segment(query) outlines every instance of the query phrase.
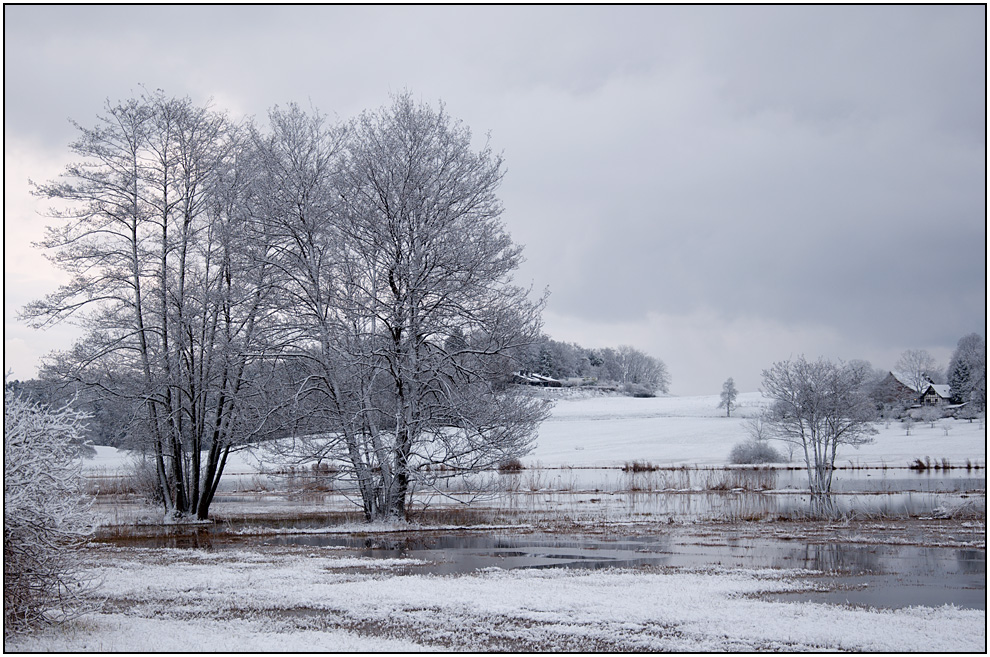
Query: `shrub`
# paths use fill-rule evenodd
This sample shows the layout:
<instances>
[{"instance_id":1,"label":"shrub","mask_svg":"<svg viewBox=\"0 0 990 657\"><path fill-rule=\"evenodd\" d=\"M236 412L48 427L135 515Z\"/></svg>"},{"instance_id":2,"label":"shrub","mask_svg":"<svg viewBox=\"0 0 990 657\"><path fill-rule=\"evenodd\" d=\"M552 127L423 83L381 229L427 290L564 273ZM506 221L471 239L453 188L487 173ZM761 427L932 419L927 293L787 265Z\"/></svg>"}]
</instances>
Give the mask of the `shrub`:
<instances>
[{"instance_id":1,"label":"shrub","mask_svg":"<svg viewBox=\"0 0 990 657\"><path fill-rule=\"evenodd\" d=\"M635 398L652 398L656 396L656 394L654 390L642 384L634 383L626 383L623 387L624 394Z\"/></svg>"},{"instance_id":2,"label":"shrub","mask_svg":"<svg viewBox=\"0 0 990 657\"><path fill-rule=\"evenodd\" d=\"M518 458L512 458L503 460L499 463L498 468L499 473L504 474L513 473L517 473L523 470L524 466Z\"/></svg>"},{"instance_id":3,"label":"shrub","mask_svg":"<svg viewBox=\"0 0 990 657\"><path fill-rule=\"evenodd\" d=\"M150 504L160 505L164 503L162 489L159 483L156 467L152 460L143 455L134 455L131 459L128 475L126 477L126 485L130 492L138 495Z\"/></svg>"},{"instance_id":4,"label":"shrub","mask_svg":"<svg viewBox=\"0 0 990 657\"><path fill-rule=\"evenodd\" d=\"M73 555L92 532L91 516L81 504L82 478L78 463L78 445L82 432L82 415L65 408L54 410L31 404L18 397L9 397L5 392L4 413L4 629L5 637L39 624L64 620L70 616L70 606L85 589Z\"/></svg>"},{"instance_id":5,"label":"shrub","mask_svg":"<svg viewBox=\"0 0 990 657\"><path fill-rule=\"evenodd\" d=\"M651 472L659 470L659 466L655 466L649 462L644 462L634 461L630 463L628 462L623 466L622 471L635 473L644 472Z\"/></svg>"},{"instance_id":6,"label":"shrub","mask_svg":"<svg viewBox=\"0 0 990 657\"><path fill-rule=\"evenodd\" d=\"M786 460L784 456L777 450L764 441L749 440L745 442L736 444L730 453L730 462L734 464L749 464L778 463Z\"/></svg>"},{"instance_id":7,"label":"shrub","mask_svg":"<svg viewBox=\"0 0 990 657\"><path fill-rule=\"evenodd\" d=\"M936 421L940 420L943 416L942 410L936 407L930 406L926 406L911 413L913 418L922 422L930 424L931 428L934 428Z\"/></svg>"}]
</instances>

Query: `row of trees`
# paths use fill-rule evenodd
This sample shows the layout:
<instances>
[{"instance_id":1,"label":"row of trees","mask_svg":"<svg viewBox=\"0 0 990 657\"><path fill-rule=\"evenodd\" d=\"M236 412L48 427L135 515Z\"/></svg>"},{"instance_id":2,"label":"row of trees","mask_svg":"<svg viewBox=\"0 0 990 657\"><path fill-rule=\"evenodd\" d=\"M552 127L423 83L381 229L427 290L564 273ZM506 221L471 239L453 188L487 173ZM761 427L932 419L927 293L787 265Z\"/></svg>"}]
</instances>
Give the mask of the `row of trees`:
<instances>
[{"instance_id":1,"label":"row of trees","mask_svg":"<svg viewBox=\"0 0 990 657\"><path fill-rule=\"evenodd\" d=\"M292 105L271 110L267 126L235 123L219 111L158 92L109 106L95 128L81 127L71 150L80 162L69 166L60 180L34 186L37 194L59 203L43 244L73 279L48 297L29 305L22 314L37 327L72 318L86 328L85 337L70 350L51 357L44 376L66 381L107 402L128 419L126 432L151 452L168 517L206 517L230 451L261 440L300 435L296 456L335 459L359 491L367 519L406 516L406 500L416 486L434 485L437 477L488 468L527 452L547 404L506 387L514 356L538 338L543 301L511 281L522 254L503 228L497 190L504 172L502 159L487 146L475 152L468 129L439 110L400 94L390 105L343 124Z\"/></svg>"},{"instance_id":2,"label":"row of trees","mask_svg":"<svg viewBox=\"0 0 990 657\"><path fill-rule=\"evenodd\" d=\"M588 349L577 344L556 341L543 334L538 341L521 352L518 357L525 370L561 380L579 378L603 383L637 387L650 394L668 393L671 380L665 362L631 346L623 345L616 348Z\"/></svg>"}]
</instances>

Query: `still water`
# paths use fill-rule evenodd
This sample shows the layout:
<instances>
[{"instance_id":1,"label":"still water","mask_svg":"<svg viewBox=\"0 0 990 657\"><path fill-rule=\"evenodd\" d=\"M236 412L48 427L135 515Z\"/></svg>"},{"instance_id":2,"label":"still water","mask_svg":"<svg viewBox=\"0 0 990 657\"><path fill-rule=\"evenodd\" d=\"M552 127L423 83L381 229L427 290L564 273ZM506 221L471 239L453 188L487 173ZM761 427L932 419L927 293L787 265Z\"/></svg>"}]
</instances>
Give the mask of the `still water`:
<instances>
[{"instance_id":1,"label":"still water","mask_svg":"<svg viewBox=\"0 0 990 657\"><path fill-rule=\"evenodd\" d=\"M334 547L351 556L416 559L409 572L458 575L488 568L726 567L804 569L822 591L777 596L782 600L803 600L885 607L953 604L963 607L986 609L986 560L985 541L986 487L985 470L912 471L907 469L839 470L834 475L835 506L843 516L881 521L887 518L969 518L974 547L965 547L967 540L947 541L956 547L923 547L919 545L782 538L771 529L780 523L768 522L766 535L743 535L717 523L740 521L801 521L810 507L805 471L734 469L728 468L627 472L617 469L531 469L519 473L450 483L441 496L421 493L417 507L438 515L425 525L454 525L470 516L470 524L609 528L610 539L573 535L522 534L493 529L482 532L421 531L400 534L296 533L355 521L353 497L335 481L276 478L259 486L258 478L226 481L213 506L213 515L224 520L213 528L127 538L129 543L149 546L211 549L250 544ZM240 534L241 524L263 525L283 533L263 535ZM714 521L716 529L699 535L693 524ZM615 536L626 527L631 536Z\"/></svg>"},{"instance_id":2,"label":"still water","mask_svg":"<svg viewBox=\"0 0 990 657\"><path fill-rule=\"evenodd\" d=\"M603 539L569 537L501 535L419 535L412 537L357 537L333 535L288 535L264 539L265 544L338 547L350 555L372 558L417 559L428 563L410 567L410 572L440 574L462 574L490 568L637 568L641 567L805 569L809 577L820 588L829 590L776 596L780 600L802 600L892 608L920 605L954 604L960 607L986 609L986 550L877 544L861 545L837 543L807 544L771 538L734 538L729 530L724 536L702 538L680 529L658 535Z\"/></svg>"}]
</instances>

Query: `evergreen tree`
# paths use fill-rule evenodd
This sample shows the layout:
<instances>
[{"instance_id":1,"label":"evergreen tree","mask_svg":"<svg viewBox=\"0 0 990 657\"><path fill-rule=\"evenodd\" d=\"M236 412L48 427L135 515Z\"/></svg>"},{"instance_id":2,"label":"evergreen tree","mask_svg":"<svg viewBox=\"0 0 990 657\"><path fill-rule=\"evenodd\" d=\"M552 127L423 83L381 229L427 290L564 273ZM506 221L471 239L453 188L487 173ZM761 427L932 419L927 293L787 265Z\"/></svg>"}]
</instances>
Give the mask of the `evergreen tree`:
<instances>
[{"instance_id":1,"label":"evergreen tree","mask_svg":"<svg viewBox=\"0 0 990 657\"><path fill-rule=\"evenodd\" d=\"M976 333L972 333L960 339L950 362L948 372L948 381L953 403L972 402L981 409L985 406L986 388L986 344L983 338Z\"/></svg>"},{"instance_id":2,"label":"evergreen tree","mask_svg":"<svg viewBox=\"0 0 990 657\"><path fill-rule=\"evenodd\" d=\"M735 400L738 394L738 392L735 387L733 378L731 377L724 382L721 394L721 400L717 408L725 408L726 410L727 417L729 417L733 408L736 408Z\"/></svg>"}]
</instances>

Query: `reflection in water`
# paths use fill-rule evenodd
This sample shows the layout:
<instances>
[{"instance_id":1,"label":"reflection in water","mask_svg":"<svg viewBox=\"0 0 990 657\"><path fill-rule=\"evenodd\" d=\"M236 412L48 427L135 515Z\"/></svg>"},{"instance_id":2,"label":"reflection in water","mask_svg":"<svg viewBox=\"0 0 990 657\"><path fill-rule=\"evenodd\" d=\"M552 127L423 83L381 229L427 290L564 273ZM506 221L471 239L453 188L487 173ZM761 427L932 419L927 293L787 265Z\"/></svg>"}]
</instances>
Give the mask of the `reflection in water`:
<instances>
[{"instance_id":1,"label":"reflection in water","mask_svg":"<svg viewBox=\"0 0 990 657\"><path fill-rule=\"evenodd\" d=\"M572 568L707 567L714 566L752 568L801 569L820 573L819 583L838 592L799 594L800 599L842 603L847 602L887 607L951 603L966 607L985 609L986 554L980 551L895 545L871 545L834 543L806 544L769 538L755 538L726 535L699 540L684 530L667 533L606 540L571 536L463 534L422 535L381 541L337 535L291 535L268 538L265 543L279 545L329 546L353 551L356 556L414 560L408 571L420 574L445 574L468 573L489 568Z\"/></svg>"},{"instance_id":2,"label":"reflection in water","mask_svg":"<svg viewBox=\"0 0 990 657\"><path fill-rule=\"evenodd\" d=\"M838 572L855 574L870 573L879 574L883 572L881 565L881 560L876 547L853 546L837 543L813 544L804 546L806 567L813 570L829 573Z\"/></svg>"},{"instance_id":3,"label":"reflection in water","mask_svg":"<svg viewBox=\"0 0 990 657\"><path fill-rule=\"evenodd\" d=\"M985 575L986 571L986 554L985 550L980 550L960 549L955 551L959 569L963 572L970 573L981 573Z\"/></svg>"},{"instance_id":4,"label":"reflection in water","mask_svg":"<svg viewBox=\"0 0 990 657\"><path fill-rule=\"evenodd\" d=\"M807 594L808 599L892 606L951 603L985 609L986 550L849 543L814 543L766 538L743 538L730 533L701 540L689 533L694 521L758 521L807 517L811 502L802 471L690 469L626 473L614 470L560 471L530 470L497 478L500 488L472 508L458 503L459 491L452 489L442 503L433 503L428 514L417 504L417 513L435 524L528 524L534 527L577 525L613 532L623 525L643 523L652 535L605 541L572 537L502 535L487 532L463 535L440 533L348 535L304 534L260 538L233 534L236 524L211 528L174 527L150 537L116 537L115 543L209 550L252 542L336 547L346 554L371 558L414 558L428 563L410 562L412 571L446 574L470 572L485 568L592 568L657 566L694 567L798 568L815 571L844 589L836 594ZM938 478L882 471L838 473L831 503L838 514L877 517L934 515L945 505L967 505L974 519L986 521L985 479L945 472ZM302 518L297 500L283 490L266 489L262 492L232 491L217 499L216 509L228 504L233 514L248 504L285 514L284 527L326 527L331 510L339 522L347 522L342 509L358 516L342 490L320 492L307 500L307 511L318 503L321 512ZM476 497L476 491L465 491L463 501ZM268 528L278 523L266 518Z\"/></svg>"},{"instance_id":5,"label":"reflection in water","mask_svg":"<svg viewBox=\"0 0 990 657\"><path fill-rule=\"evenodd\" d=\"M502 494L487 501L482 507L491 509L495 515L506 514L520 515L522 521L563 520L582 522L597 519L608 520L730 521L793 519L802 519L812 516L812 498L807 492L789 491L756 492L746 491L647 492L635 491L608 494L549 491L535 493ZM909 492L904 493L834 494L828 498L828 516L899 517L928 516L942 512L943 506L952 506L978 518L985 517L986 497Z\"/></svg>"}]
</instances>

